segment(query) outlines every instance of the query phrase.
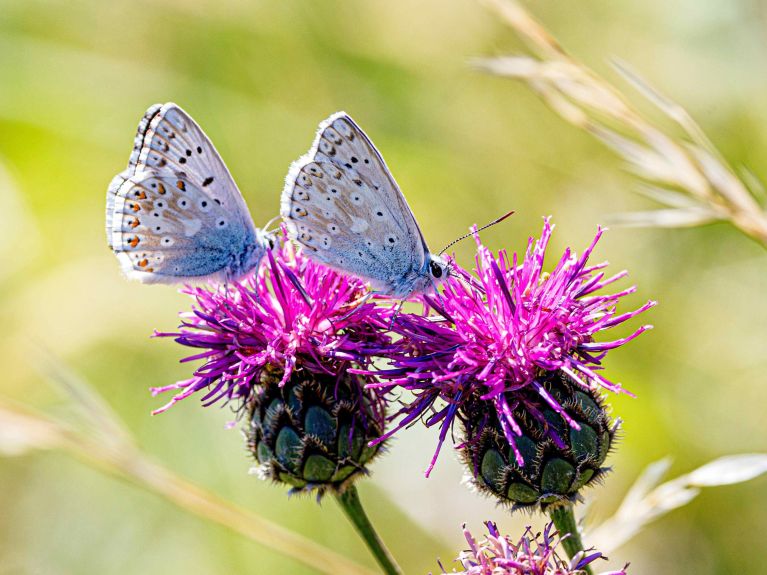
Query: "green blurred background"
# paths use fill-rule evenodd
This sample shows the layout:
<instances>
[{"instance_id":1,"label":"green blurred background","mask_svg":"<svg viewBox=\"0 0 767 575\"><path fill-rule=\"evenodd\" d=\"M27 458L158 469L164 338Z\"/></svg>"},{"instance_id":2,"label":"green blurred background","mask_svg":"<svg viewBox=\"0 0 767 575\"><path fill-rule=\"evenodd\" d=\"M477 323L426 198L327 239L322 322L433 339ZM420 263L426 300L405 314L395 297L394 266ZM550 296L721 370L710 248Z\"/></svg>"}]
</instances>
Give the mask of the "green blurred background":
<instances>
[{"instance_id":1,"label":"green blurred background","mask_svg":"<svg viewBox=\"0 0 767 575\"><path fill-rule=\"evenodd\" d=\"M240 433L224 425L232 419L229 409L201 409L192 398L159 417L148 413L166 400L150 397L147 388L185 378L189 368L176 364L183 352L170 341L150 341L153 328L171 329L189 302L172 288L125 282L104 241L104 196L109 179L126 165L138 119L151 103L173 100L187 109L207 131L232 171L259 225L275 215L287 165L309 147L318 121L343 108L367 130L385 156L434 248L511 208L517 215L482 235L490 246L522 250L529 235L539 233L542 215L551 214L557 224L552 249L583 248L610 213L649 206L629 192L635 182L605 148L557 118L522 85L476 73L468 65L469 58L521 50L513 34L473 1L125 0L0 0L0 363L0 393L53 410L62 402L36 372L41 346L52 351L93 383L136 432L143 447L171 468L238 503L371 566L372 561L332 500L288 499L282 490L251 477ZM610 230L595 255L629 271L639 290L627 305L658 298L660 305L645 316L657 328L609 358L608 373L639 396L614 398L615 413L625 419L623 445L608 461L616 469L603 487L592 490L591 520L607 518L644 465L671 454L676 475L729 452L767 451L765 379L767 260L764 250L724 224L689 230ZM0 460L0 574L311 573L309 569L181 511L154 496L104 476L58 453ZM573 53L612 78L607 59L619 55L690 110L727 157L767 182L767 4L758 0L664 1L658 0L538 0L531 8ZM421 475L433 449L434 434L416 429L401 434L360 491L408 575L438 571L437 557L447 565L462 547L461 521L479 532L485 518L516 534L536 517L510 515L461 486L462 470L448 449L429 481ZM631 574L764 574L767 485L763 480L709 490L611 555L615 566L631 560ZM473 245L468 241L456 246L458 259L468 266Z\"/></svg>"}]
</instances>

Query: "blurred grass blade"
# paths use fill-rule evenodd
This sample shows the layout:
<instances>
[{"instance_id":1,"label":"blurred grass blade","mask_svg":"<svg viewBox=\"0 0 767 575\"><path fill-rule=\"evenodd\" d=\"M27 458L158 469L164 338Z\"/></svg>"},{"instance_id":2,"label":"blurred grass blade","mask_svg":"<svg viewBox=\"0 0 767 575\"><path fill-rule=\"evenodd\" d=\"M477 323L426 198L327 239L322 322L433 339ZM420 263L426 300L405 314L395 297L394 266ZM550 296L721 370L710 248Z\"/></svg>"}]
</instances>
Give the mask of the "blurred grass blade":
<instances>
[{"instance_id":1,"label":"blurred grass blade","mask_svg":"<svg viewBox=\"0 0 767 575\"><path fill-rule=\"evenodd\" d=\"M661 187L648 184L641 184L636 187L636 193L655 202L675 208L689 208L701 206L700 202L677 191Z\"/></svg>"},{"instance_id":2,"label":"blurred grass blade","mask_svg":"<svg viewBox=\"0 0 767 575\"><path fill-rule=\"evenodd\" d=\"M0 402L0 456L11 457L26 455L32 451L52 449L61 446L60 429L57 425L20 407L4 407Z\"/></svg>"},{"instance_id":3,"label":"blurred grass blade","mask_svg":"<svg viewBox=\"0 0 767 575\"><path fill-rule=\"evenodd\" d=\"M348 574L353 575L372 575L374 572L300 535L255 514L241 509L183 478L148 457L136 448L124 445L119 450L109 443L102 442L103 437L81 432L51 418L0 400L0 456L19 456L34 450L60 449L88 465L134 484L160 496L184 510L207 520L221 525L275 551L328 575Z\"/></svg>"},{"instance_id":4,"label":"blurred grass blade","mask_svg":"<svg viewBox=\"0 0 767 575\"><path fill-rule=\"evenodd\" d=\"M486 58L480 58L472 59L470 62L476 69L501 76L510 77L521 79L529 79L537 77L541 75L540 71L541 65L539 61L534 58L526 56L502 56L504 57Z\"/></svg>"},{"instance_id":5,"label":"blurred grass blade","mask_svg":"<svg viewBox=\"0 0 767 575\"><path fill-rule=\"evenodd\" d=\"M639 141L633 138L624 137L614 130L595 123L590 127L590 132L623 158L632 168L637 175L648 180L680 187L695 197L707 201L710 196L708 183L683 149L676 146L663 135L654 131L645 132L645 141Z\"/></svg>"},{"instance_id":6,"label":"blurred grass blade","mask_svg":"<svg viewBox=\"0 0 767 575\"><path fill-rule=\"evenodd\" d=\"M96 433L114 447L121 445L133 445L131 434L118 415L96 390L87 382L71 370L54 355L43 347L38 347L41 361L35 364L41 376L48 380L74 406L81 416L78 423Z\"/></svg>"},{"instance_id":7,"label":"blurred grass blade","mask_svg":"<svg viewBox=\"0 0 767 575\"><path fill-rule=\"evenodd\" d=\"M690 484L702 487L728 485L743 482L757 477L767 472L767 454L756 453L725 456L715 460L703 466L688 474L687 480Z\"/></svg>"},{"instance_id":8,"label":"blurred grass blade","mask_svg":"<svg viewBox=\"0 0 767 575\"><path fill-rule=\"evenodd\" d=\"M676 228L698 226L716 221L720 219L706 207L692 207L688 208L650 210L639 212L631 212L611 215L608 219L608 224L629 227L649 227Z\"/></svg>"},{"instance_id":9,"label":"blurred grass blade","mask_svg":"<svg viewBox=\"0 0 767 575\"><path fill-rule=\"evenodd\" d=\"M753 171L743 166L739 166L739 170L741 178L748 189L758 202L763 206L766 199L767 201L767 189L764 184L756 175Z\"/></svg>"},{"instance_id":10,"label":"blurred grass blade","mask_svg":"<svg viewBox=\"0 0 767 575\"><path fill-rule=\"evenodd\" d=\"M720 194L743 211L751 210L755 203L754 199L750 194L744 184L738 179L736 175L718 160L715 154L694 145L690 145L689 150L701 168L705 177Z\"/></svg>"},{"instance_id":11,"label":"blurred grass blade","mask_svg":"<svg viewBox=\"0 0 767 575\"><path fill-rule=\"evenodd\" d=\"M667 474L673 461L670 457L666 457L647 466L628 491L618 511L618 514L624 514L629 509L633 508L649 494Z\"/></svg>"},{"instance_id":12,"label":"blurred grass blade","mask_svg":"<svg viewBox=\"0 0 767 575\"><path fill-rule=\"evenodd\" d=\"M680 105L664 95L651 85L625 61L614 57L611 62L616 71L643 96L682 128L690 137L693 141L713 154L719 155L719 152L690 114Z\"/></svg>"},{"instance_id":13,"label":"blurred grass blade","mask_svg":"<svg viewBox=\"0 0 767 575\"><path fill-rule=\"evenodd\" d=\"M629 490L615 515L588 533L589 541L602 551L609 553L623 545L650 523L672 510L685 505L694 499L700 492L702 487L729 485L754 479L767 472L767 454L756 453L726 456L713 461L685 475L658 485L670 466L671 460L667 458L649 465Z\"/></svg>"}]
</instances>

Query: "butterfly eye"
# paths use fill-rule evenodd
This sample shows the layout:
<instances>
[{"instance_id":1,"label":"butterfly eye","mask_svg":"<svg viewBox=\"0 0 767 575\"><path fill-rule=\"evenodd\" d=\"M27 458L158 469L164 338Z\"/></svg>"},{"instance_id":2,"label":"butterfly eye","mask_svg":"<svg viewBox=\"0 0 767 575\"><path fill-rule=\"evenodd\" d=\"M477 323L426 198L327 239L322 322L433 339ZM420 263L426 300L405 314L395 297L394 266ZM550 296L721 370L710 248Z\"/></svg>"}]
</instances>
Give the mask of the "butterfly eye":
<instances>
[{"instance_id":1,"label":"butterfly eye","mask_svg":"<svg viewBox=\"0 0 767 575\"><path fill-rule=\"evenodd\" d=\"M431 261L429 265L430 267L430 271L433 277L437 279L441 278L443 274L443 270L441 266L436 262L435 261Z\"/></svg>"}]
</instances>

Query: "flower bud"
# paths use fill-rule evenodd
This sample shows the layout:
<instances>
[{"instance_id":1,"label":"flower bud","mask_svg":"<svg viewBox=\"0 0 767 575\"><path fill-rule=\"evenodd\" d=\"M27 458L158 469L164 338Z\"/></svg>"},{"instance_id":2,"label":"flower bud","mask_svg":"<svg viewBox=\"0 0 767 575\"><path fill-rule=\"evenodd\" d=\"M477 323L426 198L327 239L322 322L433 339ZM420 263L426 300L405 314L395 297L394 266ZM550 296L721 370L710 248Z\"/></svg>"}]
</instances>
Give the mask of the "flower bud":
<instances>
[{"instance_id":1,"label":"flower bud","mask_svg":"<svg viewBox=\"0 0 767 575\"><path fill-rule=\"evenodd\" d=\"M267 368L262 371L260 381L249 404L249 418L246 432L249 450L258 461L260 474L266 478L292 486L293 491L317 491L320 496L327 490L342 491L345 486L367 472L366 466L381 450L380 444L369 448L368 443L382 434L383 419L380 406L374 393L364 388L359 376L348 374L337 376L296 368L288 381L280 385L283 374L279 368Z\"/></svg>"},{"instance_id":2,"label":"flower bud","mask_svg":"<svg viewBox=\"0 0 767 575\"><path fill-rule=\"evenodd\" d=\"M464 419L465 442L462 452L465 463L471 470L475 485L482 491L517 507L540 505L544 508L557 501L575 499L582 488L596 481L608 470L602 466L614 441L616 426L612 425L602 400L597 393L578 386L561 373L550 375L543 383L543 387L562 407L570 421L542 400L536 405L530 401L512 411L520 429L514 435L514 445L510 444L499 422L495 411L487 408L486 402L478 402L477 409Z\"/></svg>"}]
</instances>

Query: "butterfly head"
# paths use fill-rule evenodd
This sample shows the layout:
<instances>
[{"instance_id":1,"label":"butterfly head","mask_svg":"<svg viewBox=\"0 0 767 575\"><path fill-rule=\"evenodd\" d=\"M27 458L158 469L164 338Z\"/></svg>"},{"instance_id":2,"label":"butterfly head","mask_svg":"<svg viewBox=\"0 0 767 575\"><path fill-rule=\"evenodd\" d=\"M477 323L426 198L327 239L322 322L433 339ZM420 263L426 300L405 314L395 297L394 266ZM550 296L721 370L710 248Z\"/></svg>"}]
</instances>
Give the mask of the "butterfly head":
<instances>
[{"instance_id":1,"label":"butterfly head","mask_svg":"<svg viewBox=\"0 0 767 575\"><path fill-rule=\"evenodd\" d=\"M451 266L450 261L440 255L429 254L428 271L431 281L435 286L439 285L451 275Z\"/></svg>"}]
</instances>

